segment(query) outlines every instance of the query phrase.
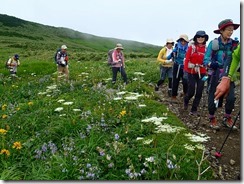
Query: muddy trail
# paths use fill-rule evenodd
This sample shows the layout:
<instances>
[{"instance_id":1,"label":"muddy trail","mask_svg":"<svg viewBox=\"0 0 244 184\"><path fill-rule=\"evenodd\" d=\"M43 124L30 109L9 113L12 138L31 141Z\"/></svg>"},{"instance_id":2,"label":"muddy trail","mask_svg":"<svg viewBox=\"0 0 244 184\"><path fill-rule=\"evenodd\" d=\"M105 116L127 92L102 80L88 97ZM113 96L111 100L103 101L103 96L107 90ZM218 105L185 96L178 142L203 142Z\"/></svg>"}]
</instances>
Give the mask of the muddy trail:
<instances>
[{"instance_id":1,"label":"muddy trail","mask_svg":"<svg viewBox=\"0 0 244 184\"><path fill-rule=\"evenodd\" d=\"M209 127L210 123L208 118L207 99L207 95L206 91L204 91L198 111L200 113L200 117L196 116L189 115L192 99L189 104L188 110L184 110L183 105L183 95L178 95L178 102L173 103L167 92L167 84L163 84L160 89L156 92L160 97L160 102L164 104L183 121L185 125L195 133L203 133L210 137L209 141L205 145L207 149L205 153L214 171L214 176L216 180L240 180L241 154L241 147L240 124L240 117L238 117L238 113L240 109L241 104L240 97L240 84L237 84L235 90L236 101L235 104L235 108L232 113L232 117L233 121L236 119L237 130L230 131L230 128L225 127L221 125L223 119L224 111L224 102L222 107L217 109L215 114L220 125L220 130L214 130ZM216 158L215 154L219 152L226 138L226 140L226 141L221 151L221 157ZM181 83L179 89L179 94L182 94ZM228 138L225 137L229 134Z\"/></svg>"}]
</instances>

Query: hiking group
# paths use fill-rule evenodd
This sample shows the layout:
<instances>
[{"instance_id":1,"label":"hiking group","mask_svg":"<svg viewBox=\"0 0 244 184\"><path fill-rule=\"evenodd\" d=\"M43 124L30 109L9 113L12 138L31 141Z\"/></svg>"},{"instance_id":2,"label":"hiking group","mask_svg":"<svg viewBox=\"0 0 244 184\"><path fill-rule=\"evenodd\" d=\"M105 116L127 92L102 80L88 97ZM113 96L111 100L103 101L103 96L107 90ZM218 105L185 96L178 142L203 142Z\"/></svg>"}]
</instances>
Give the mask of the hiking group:
<instances>
[{"instance_id":1,"label":"hiking group","mask_svg":"<svg viewBox=\"0 0 244 184\"><path fill-rule=\"evenodd\" d=\"M218 29L212 31L216 34L219 34L219 38L212 39L208 45L205 45L209 38L205 31L201 30L197 31L191 42L186 34L180 35L175 45L173 39L167 39L166 44L160 51L157 58L160 68L160 78L155 87L155 91L158 91L160 87L166 79L166 75L168 78L168 95L173 103L179 102L178 95L178 90L180 82L181 81L183 88L183 106L184 110L187 110L189 105L189 101L194 97L189 114L195 116L200 116L198 109L203 93L205 80L207 84L208 108L210 127L217 130L221 128L220 127L215 115L216 110L220 107L222 107L224 98L226 99L225 108L225 112L223 116L222 125L233 129L237 129L231 117L231 114L234 108L235 98L235 92L234 94L236 72L238 67L240 66L240 44L238 40L231 38L233 31L237 29L240 25L235 23L230 19L225 19L218 24Z\"/></svg>"},{"instance_id":2,"label":"hiking group","mask_svg":"<svg viewBox=\"0 0 244 184\"><path fill-rule=\"evenodd\" d=\"M173 39L167 39L166 44L160 51L157 58L160 68L160 78L154 87L156 92L168 77L168 96L171 98L172 102L179 102L177 97L180 83L181 81L183 88L183 98L184 110L188 110L189 102L194 96L190 111L190 115L195 116L199 116L198 108L203 94L205 80L207 83L208 105L209 119L211 128L216 129L220 128L216 118L215 113L218 107L222 107L224 96L226 100L225 109L222 124L230 128L236 129L237 127L233 125L231 114L234 108L235 98L234 90L235 84L234 85L236 71L240 64L240 45L239 41L231 38L233 31L237 29L240 25L235 23L230 19L225 19L218 24L218 29L214 30L213 33L221 35L217 38L211 40L207 47L206 43L209 38L206 32L202 30L197 31L193 38L189 40L187 35L185 34L180 35L175 45ZM110 50L108 53L108 63L111 67L112 79L112 84L115 84L117 80L117 73L120 72L125 85L128 84L127 75L125 69L125 61L122 44L118 43L115 48ZM57 81L59 81L64 76L67 82L69 79L69 62L66 45L62 45L60 49L58 49L54 57L58 72ZM11 75L16 77L17 68L20 64L19 55L15 53L6 63Z\"/></svg>"}]
</instances>

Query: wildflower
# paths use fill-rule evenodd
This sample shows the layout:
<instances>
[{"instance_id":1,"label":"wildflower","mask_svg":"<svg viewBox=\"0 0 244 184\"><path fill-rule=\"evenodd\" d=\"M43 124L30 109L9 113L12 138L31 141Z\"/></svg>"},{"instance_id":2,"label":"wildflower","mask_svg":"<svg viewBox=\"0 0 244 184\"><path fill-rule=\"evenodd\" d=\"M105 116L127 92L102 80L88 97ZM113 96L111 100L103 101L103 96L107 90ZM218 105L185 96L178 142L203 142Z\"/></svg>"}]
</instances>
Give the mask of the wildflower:
<instances>
[{"instance_id":1,"label":"wildflower","mask_svg":"<svg viewBox=\"0 0 244 184\"><path fill-rule=\"evenodd\" d=\"M6 154L8 157L10 154L10 152L8 150L4 149L2 149L0 153L1 154Z\"/></svg>"},{"instance_id":2,"label":"wildflower","mask_svg":"<svg viewBox=\"0 0 244 184\"><path fill-rule=\"evenodd\" d=\"M119 139L119 135L117 134L115 134L115 140L118 140Z\"/></svg>"},{"instance_id":3,"label":"wildflower","mask_svg":"<svg viewBox=\"0 0 244 184\"><path fill-rule=\"evenodd\" d=\"M189 150L192 151L196 150L195 149L195 147L191 145L185 144L184 147Z\"/></svg>"},{"instance_id":4,"label":"wildflower","mask_svg":"<svg viewBox=\"0 0 244 184\"><path fill-rule=\"evenodd\" d=\"M63 110L63 107L59 107L54 110L55 112L59 112Z\"/></svg>"},{"instance_id":5,"label":"wildflower","mask_svg":"<svg viewBox=\"0 0 244 184\"><path fill-rule=\"evenodd\" d=\"M107 160L111 160L111 156L107 154L106 157Z\"/></svg>"},{"instance_id":6,"label":"wildflower","mask_svg":"<svg viewBox=\"0 0 244 184\"><path fill-rule=\"evenodd\" d=\"M124 116L126 113L125 109L124 111L123 109L120 113L121 116Z\"/></svg>"},{"instance_id":7,"label":"wildflower","mask_svg":"<svg viewBox=\"0 0 244 184\"><path fill-rule=\"evenodd\" d=\"M61 103L65 101L64 99L57 100L59 101L57 102Z\"/></svg>"},{"instance_id":8,"label":"wildflower","mask_svg":"<svg viewBox=\"0 0 244 184\"><path fill-rule=\"evenodd\" d=\"M204 134L201 135L200 133L200 136L190 134L190 133L184 135L190 138L189 139L193 142L204 142L208 141L209 137L208 136L204 136L206 135Z\"/></svg>"},{"instance_id":9,"label":"wildflower","mask_svg":"<svg viewBox=\"0 0 244 184\"><path fill-rule=\"evenodd\" d=\"M179 168L176 163L175 165L174 165L171 160L167 159L167 166L170 170L171 169Z\"/></svg>"},{"instance_id":10,"label":"wildflower","mask_svg":"<svg viewBox=\"0 0 244 184\"><path fill-rule=\"evenodd\" d=\"M134 72L135 75L143 75L141 76L146 75L144 73L140 72Z\"/></svg>"},{"instance_id":11,"label":"wildflower","mask_svg":"<svg viewBox=\"0 0 244 184\"><path fill-rule=\"evenodd\" d=\"M64 102L63 105L72 105L74 103L72 102Z\"/></svg>"},{"instance_id":12,"label":"wildflower","mask_svg":"<svg viewBox=\"0 0 244 184\"><path fill-rule=\"evenodd\" d=\"M3 114L2 117L2 119L6 119L8 116L9 115Z\"/></svg>"},{"instance_id":13,"label":"wildflower","mask_svg":"<svg viewBox=\"0 0 244 184\"><path fill-rule=\"evenodd\" d=\"M72 110L76 112L81 111L81 109L74 109Z\"/></svg>"},{"instance_id":14,"label":"wildflower","mask_svg":"<svg viewBox=\"0 0 244 184\"><path fill-rule=\"evenodd\" d=\"M112 99L116 101L117 100L121 100L123 98L119 97L115 97L117 98Z\"/></svg>"},{"instance_id":15,"label":"wildflower","mask_svg":"<svg viewBox=\"0 0 244 184\"><path fill-rule=\"evenodd\" d=\"M108 163L108 168L110 168L114 167L114 163L112 161L109 165Z\"/></svg>"},{"instance_id":16,"label":"wildflower","mask_svg":"<svg viewBox=\"0 0 244 184\"><path fill-rule=\"evenodd\" d=\"M144 138L141 137L137 137L136 140L142 140Z\"/></svg>"},{"instance_id":17,"label":"wildflower","mask_svg":"<svg viewBox=\"0 0 244 184\"><path fill-rule=\"evenodd\" d=\"M126 94L126 91L122 91L115 94L119 95L123 95Z\"/></svg>"},{"instance_id":18,"label":"wildflower","mask_svg":"<svg viewBox=\"0 0 244 184\"><path fill-rule=\"evenodd\" d=\"M3 111L6 110L7 105L5 103L4 105L3 103L2 108Z\"/></svg>"},{"instance_id":19,"label":"wildflower","mask_svg":"<svg viewBox=\"0 0 244 184\"><path fill-rule=\"evenodd\" d=\"M7 132L8 131L4 129L0 129L0 134L1 134L5 135Z\"/></svg>"},{"instance_id":20,"label":"wildflower","mask_svg":"<svg viewBox=\"0 0 244 184\"><path fill-rule=\"evenodd\" d=\"M143 140L143 144L149 144L154 141L152 140L154 139L149 139L144 141Z\"/></svg>"},{"instance_id":21,"label":"wildflower","mask_svg":"<svg viewBox=\"0 0 244 184\"><path fill-rule=\"evenodd\" d=\"M20 107L17 107L16 110L19 111L20 109Z\"/></svg>"},{"instance_id":22,"label":"wildflower","mask_svg":"<svg viewBox=\"0 0 244 184\"><path fill-rule=\"evenodd\" d=\"M148 162L154 162L154 157L152 156L148 158L146 158L144 159Z\"/></svg>"},{"instance_id":23,"label":"wildflower","mask_svg":"<svg viewBox=\"0 0 244 184\"><path fill-rule=\"evenodd\" d=\"M144 104L140 104L137 106L142 107L146 107L146 105Z\"/></svg>"},{"instance_id":24,"label":"wildflower","mask_svg":"<svg viewBox=\"0 0 244 184\"><path fill-rule=\"evenodd\" d=\"M22 148L22 144L19 142L14 142L13 146L11 147L17 149L21 149Z\"/></svg>"},{"instance_id":25,"label":"wildflower","mask_svg":"<svg viewBox=\"0 0 244 184\"><path fill-rule=\"evenodd\" d=\"M30 106L33 105L33 102L28 102L29 107Z\"/></svg>"}]
</instances>

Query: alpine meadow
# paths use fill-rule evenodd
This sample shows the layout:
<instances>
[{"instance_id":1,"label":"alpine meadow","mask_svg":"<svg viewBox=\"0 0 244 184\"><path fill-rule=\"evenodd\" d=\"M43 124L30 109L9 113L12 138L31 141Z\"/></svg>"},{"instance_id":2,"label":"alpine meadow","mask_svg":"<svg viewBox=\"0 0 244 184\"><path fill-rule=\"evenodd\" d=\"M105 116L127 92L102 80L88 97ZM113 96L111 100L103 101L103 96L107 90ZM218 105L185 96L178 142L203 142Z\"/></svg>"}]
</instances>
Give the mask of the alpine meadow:
<instances>
[{"instance_id":1,"label":"alpine meadow","mask_svg":"<svg viewBox=\"0 0 244 184\"><path fill-rule=\"evenodd\" d=\"M210 138L201 133L196 134L186 127L178 117L160 102L158 94L154 90L154 84L159 78L159 67L156 60L159 51L162 47L134 41L100 37L65 28L53 27L31 22L7 15L0 14L0 93L1 97L0 106L0 180L7 180L138 180L214 180L213 172L204 152L205 148L204 143ZM129 83L124 85L119 73L117 83L112 85L111 81L112 73L107 63L107 53L118 43L123 44L126 64L126 71ZM68 46L70 82L57 81L57 67L54 61L54 55L57 49L64 44ZM16 78L11 78L9 72L5 67L5 61L15 54L19 54L20 64Z\"/></svg>"}]
</instances>

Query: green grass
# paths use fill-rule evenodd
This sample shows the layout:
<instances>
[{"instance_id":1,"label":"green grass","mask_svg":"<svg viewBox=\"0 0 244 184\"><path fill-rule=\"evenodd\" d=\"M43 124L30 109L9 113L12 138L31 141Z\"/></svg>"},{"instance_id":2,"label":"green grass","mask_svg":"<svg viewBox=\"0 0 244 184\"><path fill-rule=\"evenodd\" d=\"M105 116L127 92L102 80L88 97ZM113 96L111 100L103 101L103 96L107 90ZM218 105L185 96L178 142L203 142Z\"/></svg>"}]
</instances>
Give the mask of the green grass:
<instances>
[{"instance_id":1,"label":"green grass","mask_svg":"<svg viewBox=\"0 0 244 184\"><path fill-rule=\"evenodd\" d=\"M1 93L1 107L5 107L0 110L0 128L7 130L5 135L1 134L0 150L6 149L10 151L10 155L0 154L1 171L0 179L5 180L77 180L81 179L92 180L196 180L198 176L196 160L200 161L202 152L199 148L192 151L185 148L185 144L194 145L198 143L191 142L184 134L189 132L182 122L162 104L156 101L157 97L151 84L157 80L158 74L158 67L154 59L129 60L126 64L127 74L131 82L127 86L123 87L120 75L118 75L118 83L112 86L110 81L111 75L110 69L105 62L79 62L71 61L70 70L71 83L56 83L56 66L52 62L37 60L23 60L18 70L19 79L11 80L6 69L0 69ZM141 122L149 117L167 117L161 123L184 128L177 133L155 133L156 126L151 122ZM136 100L114 100L115 97L121 97L130 96L129 92L143 95ZM200 179L204 180L212 179L212 171L208 170ZM167 159L178 165L178 168L170 169L166 165ZM23 147L19 150L12 148L13 143L18 141ZM205 160L201 166L202 171L210 165ZM65 105L58 101L62 99L66 102L74 102L70 105ZM53 111L59 107L63 107L64 111L58 112ZM57 86L47 92L48 86L58 85ZM125 91L128 93L119 95L117 92ZM145 75L134 74L142 71ZM147 145L144 140L152 140ZM145 107L139 107L139 104L145 104ZM80 109L76 113L73 109ZM127 113L121 115L122 110ZM143 140L137 140L140 136ZM119 138L115 139L116 134Z\"/></svg>"},{"instance_id":2,"label":"green grass","mask_svg":"<svg viewBox=\"0 0 244 184\"><path fill-rule=\"evenodd\" d=\"M26 21L5 15L0 15L0 50L1 54L0 81L0 180L7 180L198 180L213 180L212 170L208 169L203 175L198 176L198 169L204 170L211 165L205 159L199 168L196 164L201 161L202 150L195 146L201 143L190 141L186 134L190 132L179 119L162 104L158 102L159 97L154 91L154 85L159 77L159 68L155 61L160 47L132 41L109 38L104 38L82 33L65 28L52 27ZM126 71L128 76L129 84L124 86L119 73L117 84L111 85L112 72L106 62L107 51L115 46L118 42L123 43L126 60ZM56 66L53 60L56 49L63 44L67 44L70 63L70 83L57 82ZM18 78L10 79L8 70L4 68L5 61L15 53L19 53L21 64L17 71ZM159 125L173 129L177 127L177 131L169 133L162 130ZM158 124L154 124L153 120L157 120ZM194 150L189 150L190 144ZM172 162L172 165L167 165L167 162ZM64 102L71 102L66 106ZM132 100L128 99L133 97L137 99ZM60 111L54 111L58 109L64 108ZM157 132L158 128L162 132Z\"/></svg>"}]
</instances>

